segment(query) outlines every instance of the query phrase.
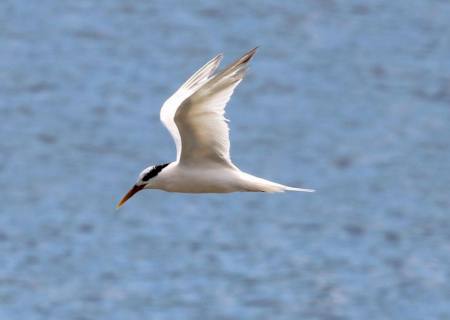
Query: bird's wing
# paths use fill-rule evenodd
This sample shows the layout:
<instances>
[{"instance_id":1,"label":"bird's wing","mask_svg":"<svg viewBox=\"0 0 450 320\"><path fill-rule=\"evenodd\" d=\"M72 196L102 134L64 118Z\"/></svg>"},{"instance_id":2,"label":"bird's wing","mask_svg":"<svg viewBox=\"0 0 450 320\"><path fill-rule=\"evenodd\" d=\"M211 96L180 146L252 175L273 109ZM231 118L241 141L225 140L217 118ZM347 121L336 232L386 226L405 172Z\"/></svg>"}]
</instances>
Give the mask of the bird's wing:
<instances>
[{"instance_id":1,"label":"bird's wing","mask_svg":"<svg viewBox=\"0 0 450 320\"><path fill-rule=\"evenodd\" d=\"M248 63L255 53L257 48L254 48L224 70L212 77L201 85L189 96L182 101L180 106L176 109L174 120L181 138L181 152L179 160L181 164L189 165L193 166L201 164L202 166L219 164L234 167L230 158L230 153L229 128L226 120L224 116L226 105L238 84L243 80Z\"/></svg>"},{"instance_id":2,"label":"bird's wing","mask_svg":"<svg viewBox=\"0 0 450 320\"><path fill-rule=\"evenodd\" d=\"M176 145L177 155L177 160L180 160L181 150L181 139L179 131L174 121L175 114L182 102L194 92L203 84L210 79L222 60L222 54L219 54L209 61L188 79L162 106L160 113L160 119L170 133Z\"/></svg>"}]
</instances>

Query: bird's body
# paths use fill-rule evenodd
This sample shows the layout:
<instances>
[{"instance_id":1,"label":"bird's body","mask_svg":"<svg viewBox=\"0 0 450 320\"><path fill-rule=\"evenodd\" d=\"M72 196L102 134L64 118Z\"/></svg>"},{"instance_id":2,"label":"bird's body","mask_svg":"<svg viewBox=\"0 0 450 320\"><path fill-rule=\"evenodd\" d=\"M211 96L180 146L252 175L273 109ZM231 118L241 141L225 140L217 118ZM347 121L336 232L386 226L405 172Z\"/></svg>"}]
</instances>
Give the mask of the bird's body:
<instances>
[{"instance_id":1,"label":"bird's body","mask_svg":"<svg viewBox=\"0 0 450 320\"><path fill-rule=\"evenodd\" d=\"M142 171L136 183L130 191L123 197L118 206L120 206L133 195L143 189L159 189L170 192L195 193L265 192L302 191L310 192L314 190L294 188L262 179L241 171L232 162L230 156L229 128L224 115L225 107L237 85L242 81L249 61L256 52L256 47L219 73L213 74L222 59L222 55L216 56L192 76L166 101L161 109L160 118L173 137L177 151L177 160L167 164L148 167Z\"/></svg>"},{"instance_id":2,"label":"bird's body","mask_svg":"<svg viewBox=\"0 0 450 320\"><path fill-rule=\"evenodd\" d=\"M178 162L171 163L155 177L152 180L152 188L159 189L169 192L190 193L219 193L242 192L279 192L296 189L262 179L241 171L236 167L211 166L207 167L192 166L192 167L180 165Z\"/></svg>"},{"instance_id":3,"label":"bird's body","mask_svg":"<svg viewBox=\"0 0 450 320\"><path fill-rule=\"evenodd\" d=\"M229 168L218 167L200 168L197 166L188 167L173 162L155 178L154 184L159 189L170 192L193 193L226 193L240 191L240 186L239 171Z\"/></svg>"}]
</instances>

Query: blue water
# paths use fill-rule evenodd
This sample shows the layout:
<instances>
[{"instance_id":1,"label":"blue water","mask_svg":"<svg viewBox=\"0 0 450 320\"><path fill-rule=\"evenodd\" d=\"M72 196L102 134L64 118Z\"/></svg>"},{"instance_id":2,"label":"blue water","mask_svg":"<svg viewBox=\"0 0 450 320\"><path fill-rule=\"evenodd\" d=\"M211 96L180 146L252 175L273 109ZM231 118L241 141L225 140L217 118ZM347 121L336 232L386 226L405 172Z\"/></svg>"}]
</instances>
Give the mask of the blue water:
<instances>
[{"instance_id":1,"label":"blue water","mask_svg":"<svg viewBox=\"0 0 450 320\"><path fill-rule=\"evenodd\" d=\"M346 1L342 0L274 1L169 1L15 1L0 1L0 320L69 319L222 319L328 319L450 319L450 3L446 1ZM183 195L152 191L141 192L117 212L113 207L145 166L170 161L176 156L172 140L159 121L159 109L164 100L197 68L218 52L224 52L226 64L257 44L260 48L246 79L235 92L226 112L231 121L232 158L243 170L290 185L317 188L316 194L281 194Z\"/></svg>"}]
</instances>

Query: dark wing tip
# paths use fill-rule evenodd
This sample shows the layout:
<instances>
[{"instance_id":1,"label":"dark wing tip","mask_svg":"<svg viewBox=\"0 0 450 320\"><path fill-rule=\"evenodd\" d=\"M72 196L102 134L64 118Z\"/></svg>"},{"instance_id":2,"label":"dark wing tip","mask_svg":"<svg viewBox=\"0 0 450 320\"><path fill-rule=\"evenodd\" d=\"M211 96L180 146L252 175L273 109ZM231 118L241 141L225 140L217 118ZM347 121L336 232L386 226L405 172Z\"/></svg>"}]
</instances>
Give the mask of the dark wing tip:
<instances>
[{"instance_id":1,"label":"dark wing tip","mask_svg":"<svg viewBox=\"0 0 450 320\"><path fill-rule=\"evenodd\" d=\"M257 46L246 53L239 59L239 63L247 63L254 55L259 47Z\"/></svg>"},{"instance_id":2,"label":"dark wing tip","mask_svg":"<svg viewBox=\"0 0 450 320\"><path fill-rule=\"evenodd\" d=\"M257 46L246 53L219 73L214 76L214 78L216 82L225 77L234 74L239 76L234 77L238 80L242 79L244 74L247 67L247 63L249 62L256 52L258 48Z\"/></svg>"}]
</instances>

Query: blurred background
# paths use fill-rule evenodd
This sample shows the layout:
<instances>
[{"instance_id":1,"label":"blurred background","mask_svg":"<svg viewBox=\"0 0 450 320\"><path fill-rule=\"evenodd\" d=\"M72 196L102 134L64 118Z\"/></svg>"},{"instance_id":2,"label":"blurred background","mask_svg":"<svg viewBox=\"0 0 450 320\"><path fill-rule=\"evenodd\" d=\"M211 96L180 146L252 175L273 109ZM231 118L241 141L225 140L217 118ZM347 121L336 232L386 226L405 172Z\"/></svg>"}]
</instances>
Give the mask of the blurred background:
<instances>
[{"instance_id":1,"label":"blurred background","mask_svg":"<svg viewBox=\"0 0 450 320\"><path fill-rule=\"evenodd\" d=\"M93 1L3 1L0 9L0 319L368 319L450 319L450 18L450 2L437 0L369 1L320 0L296 1ZM238 88L226 111L231 125L232 157L244 171L291 185L318 189L315 194L277 194L185 195L151 191L141 192L117 212L114 206L145 166L174 160L176 147L158 118L161 104L187 77L217 53L225 52L225 65L256 45L260 46L247 78Z\"/></svg>"}]
</instances>

